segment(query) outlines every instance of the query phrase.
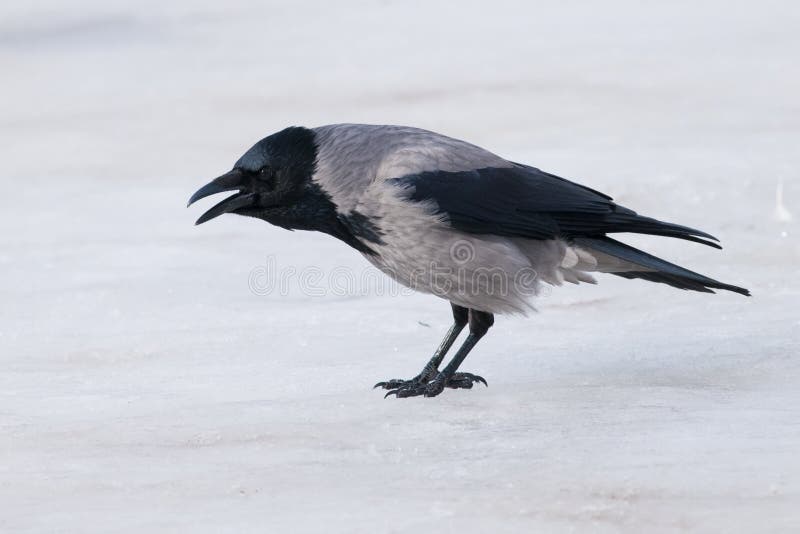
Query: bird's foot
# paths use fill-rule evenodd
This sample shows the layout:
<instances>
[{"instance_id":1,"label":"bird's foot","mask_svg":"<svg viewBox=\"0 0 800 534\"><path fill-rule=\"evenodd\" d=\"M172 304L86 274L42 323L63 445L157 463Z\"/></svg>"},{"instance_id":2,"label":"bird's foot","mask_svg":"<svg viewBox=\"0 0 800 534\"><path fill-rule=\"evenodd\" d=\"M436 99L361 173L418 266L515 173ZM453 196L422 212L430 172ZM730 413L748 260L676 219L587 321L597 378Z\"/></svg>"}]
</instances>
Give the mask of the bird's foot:
<instances>
[{"instance_id":1,"label":"bird's foot","mask_svg":"<svg viewBox=\"0 0 800 534\"><path fill-rule=\"evenodd\" d=\"M427 381L414 379L410 380L391 380L375 385L389 390L385 396L394 395L399 398L418 396L433 397L439 395L445 388L460 389L471 389L477 381L489 386L484 378L474 374L457 372L447 379L443 374L439 373L431 380Z\"/></svg>"}]
</instances>

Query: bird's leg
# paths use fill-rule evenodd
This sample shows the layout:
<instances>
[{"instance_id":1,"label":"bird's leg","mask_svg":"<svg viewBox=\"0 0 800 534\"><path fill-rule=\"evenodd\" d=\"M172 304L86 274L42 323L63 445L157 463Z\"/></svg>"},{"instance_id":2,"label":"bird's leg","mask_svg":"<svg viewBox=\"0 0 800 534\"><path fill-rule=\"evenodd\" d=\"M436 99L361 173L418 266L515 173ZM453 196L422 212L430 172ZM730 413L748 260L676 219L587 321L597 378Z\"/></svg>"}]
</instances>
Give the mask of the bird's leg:
<instances>
[{"instance_id":1,"label":"bird's leg","mask_svg":"<svg viewBox=\"0 0 800 534\"><path fill-rule=\"evenodd\" d=\"M387 396L392 393L399 397L408 397L422 395L429 397L436 396L442 392L445 387L470 389L475 381L486 383L482 377L468 373L461 373L455 372L472 349L485 334L493 324L494 318L491 313L470 309L468 315L469 335L452 359L444 369L436 374L434 378L428 382L415 385L404 385L387 393Z\"/></svg>"},{"instance_id":2,"label":"bird's leg","mask_svg":"<svg viewBox=\"0 0 800 534\"><path fill-rule=\"evenodd\" d=\"M377 383L373 388L381 388L390 390L394 390L405 385L414 385L425 384L431 380L436 376L439 367L446 354L468 322L468 309L451 303L454 320L453 324L432 357L419 374L415 377L409 380L397 379L393 379Z\"/></svg>"}]
</instances>

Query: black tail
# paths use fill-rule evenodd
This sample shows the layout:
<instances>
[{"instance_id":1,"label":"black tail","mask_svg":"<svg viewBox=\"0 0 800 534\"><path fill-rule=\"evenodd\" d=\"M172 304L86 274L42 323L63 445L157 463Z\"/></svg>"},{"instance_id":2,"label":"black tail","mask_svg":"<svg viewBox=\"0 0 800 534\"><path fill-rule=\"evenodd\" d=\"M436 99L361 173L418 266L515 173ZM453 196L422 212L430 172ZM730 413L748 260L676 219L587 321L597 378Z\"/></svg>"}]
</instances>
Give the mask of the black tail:
<instances>
[{"instance_id":1,"label":"black tail","mask_svg":"<svg viewBox=\"0 0 800 534\"><path fill-rule=\"evenodd\" d=\"M710 293L714 293L713 289L720 289L734 292L747 296L751 296L749 290L720 282L678 266L605 236L595 238L581 237L573 240L576 245L612 256L633 264L631 270L610 272L611 274L630 279L638 278L654 282L667 284L677 288ZM697 240L714 247L715 244ZM672 237L681 237L687 240L686 236L673 235ZM640 266L643 270L636 270L636 266ZM657 235L669 235L664 232ZM676 225L675 228L683 228Z\"/></svg>"},{"instance_id":2,"label":"black tail","mask_svg":"<svg viewBox=\"0 0 800 534\"><path fill-rule=\"evenodd\" d=\"M711 235L696 229L676 224L660 221L652 218L639 215L628 209L617 206L616 212L605 217L604 223L610 227L603 233L614 233L619 232L666 236L696 242L719 249L723 248L715 242L719 240Z\"/></svg>"}]
</instances>

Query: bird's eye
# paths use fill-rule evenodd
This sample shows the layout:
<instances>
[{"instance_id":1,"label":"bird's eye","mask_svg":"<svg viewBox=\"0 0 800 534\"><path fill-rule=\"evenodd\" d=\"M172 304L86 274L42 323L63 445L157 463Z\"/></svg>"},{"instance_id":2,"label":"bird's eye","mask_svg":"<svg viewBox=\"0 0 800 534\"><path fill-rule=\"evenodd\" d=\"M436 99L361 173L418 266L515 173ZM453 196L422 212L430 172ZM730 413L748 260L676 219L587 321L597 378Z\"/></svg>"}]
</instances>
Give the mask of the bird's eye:
<instances>
[{"instance_id":1,"label":"bird's eye","mask_svg":"<svg viewBox=\"0 0 800 534\"><path fill-rule=\"evenodd\" d=\"M257 179L262 182L269 184L273 184L274 182L275 172L273 168L269 167L264 167L258 171L257 175Z\"/></svg>"}]
</instances>

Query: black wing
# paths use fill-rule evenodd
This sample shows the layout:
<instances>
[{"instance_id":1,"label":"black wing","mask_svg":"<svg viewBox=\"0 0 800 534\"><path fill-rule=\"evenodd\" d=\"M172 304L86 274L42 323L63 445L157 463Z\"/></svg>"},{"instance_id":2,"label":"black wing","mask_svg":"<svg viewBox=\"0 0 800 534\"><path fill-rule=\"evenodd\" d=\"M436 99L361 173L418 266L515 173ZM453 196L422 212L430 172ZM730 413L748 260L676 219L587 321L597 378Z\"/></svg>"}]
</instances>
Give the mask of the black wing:
<instances>
[{"instance_id":1,"label":"black wing","mask_svg":"<svg viewBox=\"0 0 800 534\"><path fill-rule=\"evenodd\" d=\"M467 233L500 235L545 240L559 237L569 240L580 237L599 237L609 233L629 232L673 237L701 243L718 248L722 247L707 240L717 240L713 236L698 230L641 216L629 209L615 204L609 196L538 169L518 164L505 168L488 168L456 172L433 171L392 179L395 184L408 188L408 199L414 201L435 201L440 213L446 216L454 227Z\"/></svg>"}]
</instances>

